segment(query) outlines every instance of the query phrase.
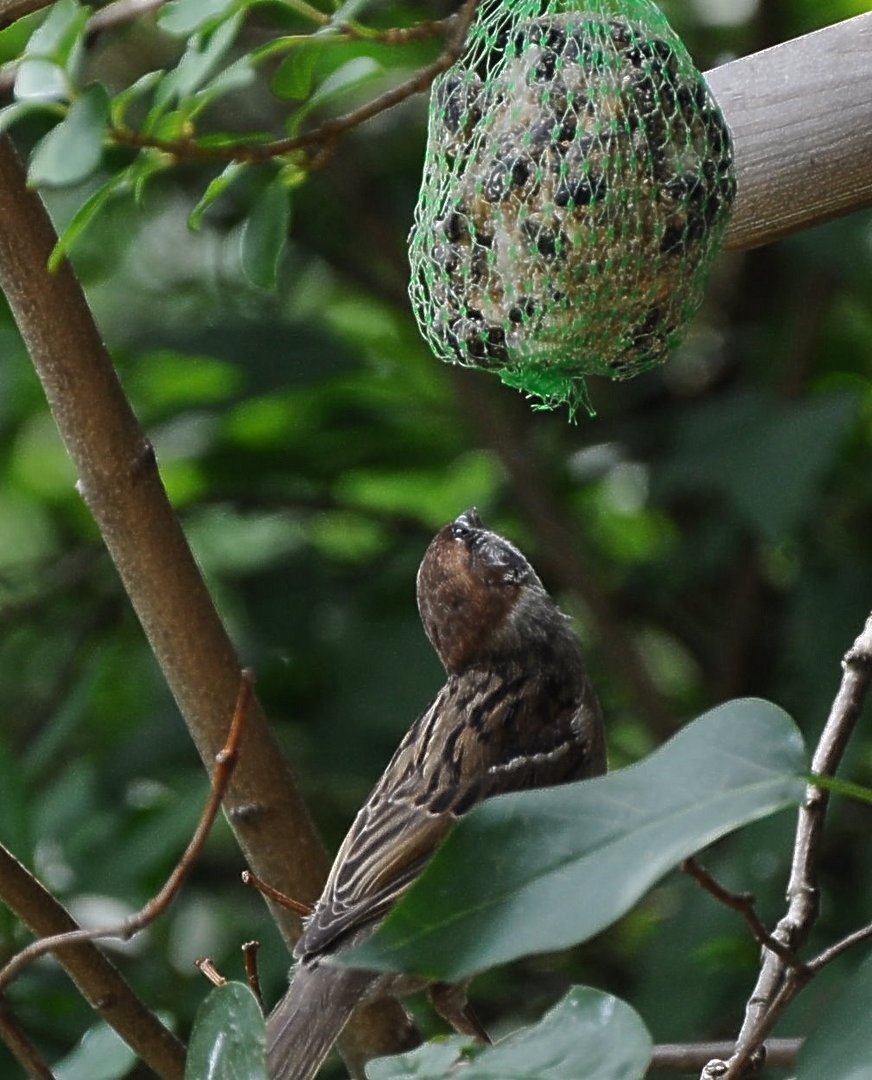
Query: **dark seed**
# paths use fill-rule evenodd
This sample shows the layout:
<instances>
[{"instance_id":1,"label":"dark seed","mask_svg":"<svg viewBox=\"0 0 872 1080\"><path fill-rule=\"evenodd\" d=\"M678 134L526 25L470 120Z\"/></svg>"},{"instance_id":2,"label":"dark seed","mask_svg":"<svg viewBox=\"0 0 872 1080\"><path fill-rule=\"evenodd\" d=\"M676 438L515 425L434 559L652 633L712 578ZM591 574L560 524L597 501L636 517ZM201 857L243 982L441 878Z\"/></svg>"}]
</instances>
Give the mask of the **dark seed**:
<instances>
[{"instance_id":1,"label":"dark seed","mask_svg":"<svg viewBox=\"0 0 872 1080\"><path fill-rule=\"evenodd\" d=\"M503 199L508 192L508 166L503 162L497 160L492 167L483 187L483 196L490 202L497 202Z\"/></svg>"},{"instance_id":2,"label":"dark seed","mask_svg":"<svg viewBox=\"0 0 872 1080\"><path fill-rule=\"evenodd\" d=\"M530 164L523 159L519 158L513 163L511 171L511 181L513 186L518 187L524 187L530 176Z\"/></svg>"},{"instance_id":3,"label":"dark seed","mask_svg":"<svg viewBox=\"0 0 872 1080\"><path fill-rule=\"evenodd\" d=\"M448 214L443 223L443 231L448 240L453 242L457 242L465 238L467 234L465 218L459 213L453 211Z\"/></svg>"},{"instance_id":4,"label":"dark seed","mask_svg":"<svg viewBox=\"0 0 872 1080\"><path fill-rule=\"evenodd\" d=\"M539 62L534 70L534 78L539 81L549 81L553 79L556 67L557 55L549 49L544 49Z\"/></svg>"}]
</instances>

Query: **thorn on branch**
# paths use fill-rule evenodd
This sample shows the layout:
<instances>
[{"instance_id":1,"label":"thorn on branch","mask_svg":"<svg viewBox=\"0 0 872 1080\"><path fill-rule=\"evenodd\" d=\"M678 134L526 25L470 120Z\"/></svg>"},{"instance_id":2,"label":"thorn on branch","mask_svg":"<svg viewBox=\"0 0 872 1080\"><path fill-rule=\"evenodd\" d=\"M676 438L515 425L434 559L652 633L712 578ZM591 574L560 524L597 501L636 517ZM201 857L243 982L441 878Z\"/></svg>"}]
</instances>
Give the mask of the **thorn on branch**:
<instances>
[{"instance_id":1,"label":"thorn on branch","mask_svg":"<svg viewBox=\"0 0 872 1080\"><path fill-rule=\"evenodd\" d=\"M257 959L260 943L252 939L242 945L247 983L258 1002L263 1012L264 1006L261 988Z\"/></svg>"},{"instance_id":2,"label":"thorn on branch","mask_svg":"<svg viewBox=\"0 0 872 1080\"><path fill-rule=\"evenodd\" d=\"M226 985L228 980L219 972L210 958L206 957L195 960L195 965L206 978L216 987L220 987Z\"/></svg>"},{"instance_id":3,"label":"thorn on branch","mask_svg":"<svg viewBox=\"0 0 872 1080\"><path fill-rule=\"evenodd\" d=\"M314 909L312 905L296 900L279 891L261 879L250 870L244 870L241 875L242 883L252 887L282 907L304 918L308 917L313 914Z\"/></svg>"}]
</instances>

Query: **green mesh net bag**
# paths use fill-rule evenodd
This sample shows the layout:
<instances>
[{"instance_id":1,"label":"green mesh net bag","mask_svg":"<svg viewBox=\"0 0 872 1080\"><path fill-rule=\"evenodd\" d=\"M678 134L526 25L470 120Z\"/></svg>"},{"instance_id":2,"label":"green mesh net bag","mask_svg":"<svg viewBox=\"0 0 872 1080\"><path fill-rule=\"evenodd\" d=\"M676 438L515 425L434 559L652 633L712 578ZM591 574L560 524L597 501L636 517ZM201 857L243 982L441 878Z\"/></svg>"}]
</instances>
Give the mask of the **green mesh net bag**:
<instances>
[{"instance_id":1,"label":"green mesh net bag","mask_svg":"<svg viewBox=\"0 0 872 1080\"><path fill-rule=\"evenodd\" d=\"M482 0L462 57L433 84L424 175L410 240L412 303L423 334L440 359L497 372L504 382L540 399L544 406L588 404L583 376L593 373L624 380L662 361L679 331L700 306L707 271L723 237L735 191L731 138L720 111L686 49L657 7L647 0Z\"/></svg>"}]
</instances>

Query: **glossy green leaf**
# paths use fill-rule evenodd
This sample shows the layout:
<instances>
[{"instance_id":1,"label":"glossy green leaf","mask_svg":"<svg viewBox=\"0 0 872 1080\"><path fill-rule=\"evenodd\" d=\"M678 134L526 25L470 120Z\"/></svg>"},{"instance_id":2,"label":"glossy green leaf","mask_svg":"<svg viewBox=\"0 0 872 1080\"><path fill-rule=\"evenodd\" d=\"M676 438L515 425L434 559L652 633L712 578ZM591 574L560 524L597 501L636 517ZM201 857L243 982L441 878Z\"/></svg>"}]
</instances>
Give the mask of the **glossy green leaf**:
<instances>
[{"instance_id":1,"label":"glossy green leaf","mask_svg":"<svg viewBox=\"0 0 872 1080\"><path fill-rule=\"evenodd\" d=\"M204 27L228 17L241 7L241 0L172 0L162 8L158 17L158 24L162 30L172 35L185 37Z\"/></svg>"},{"instance_id":2,"label":"glossy green leaf","mask_svg":"<svg viewBox=\"0 0 872 1080\"><path fill-rule=\"evenodd\" d=\"M360 87L382 73L382 66L370 57L362 56L352 59L335 70L320 84L294 115L288 127L293 132L298 130L302 122L311 112Z\"/></svg>"},{"instance_id":3,"label":"glossy green leaf","mask_svg":"<svg viewBox=\"0 0 872 1080\"><path fill-rule=\"evenodd\" d=\"M190 1040L184 1080L267 1080L265 1061L265 1024L258 1002L248 987L235 981L213 990L199 1008Z\"/></svg>"},{"instance_id":4,"label":"glossy green leaf","mask_svg":"<svg viewBox=\"0 0 872 1080\"><path fill-rule=\"evenodd\" d=\"M111 122L116 126L122 125L125 119L128 108L136 99L145 95L156 86L165 75L163 71L156 70L147 72L136 80L128 87L113 98L110 107Z\"/></svg>"},{"instance_id":5,"label":"glossy green leaf","mask_svg":"<svg viewBox=\"0 0 872 1080\"><path fill-rule=\"evenodd\" d=\"M286 246L290 215L290 197L285 185L277 178L266 187L256 200L242 230L241 243L241 262L243 271L247 279L259 288L270 289L274 287L279 266Z\"/></svg>"},{"instance_id":6,"label":"glossy green leaf","mask_svg":"<svg viewBox=\"0 0 872 1080\"><path fill-rule=\"evenodd\" d=\"M308 96L312 88L315 66L322 49L322 41L312 38L301 43L290 52L276 70L270 82L270 86L274 94L281 98L291 100L301 100Z\"/></svg>"},{"instance_id":7,"label":"glossy green leaf","mask_svg":"<svg viewBox=\"0 0 872 1080\"><path fill-rule=\"evenodd\" d=\"M116 1080L127 1075L137 1060L135 1053L107 1023L100 1023L85 1033L78 1046L66 1058L52 1066L52 1073L56 1080Z\"/></svg>"},{"instance_id":8,"label":"glossy green leaf","mask_svg":"<svg viewBox=\"0 0 872 1080\"><path fill-rule=\"evenodd\" d=\"M114 176L95 191L77 211L61 234L50 256L48 264L50 270L56 270L63 258L109 200L131 185L125 172Z\"/></svg>"},{"instance_id":9,"label":"glossy green leaf","mask_svg":"<svg viewBox=\"0 0 872 1080\"><path fill-rule=\"evenodd\" d=\"M643 1076L650 1059L652 1040L639 1016L629 1005L607 994L585 987L575 987L537 1024L514 1033L493 1046L483 1048L460 1037L428 1044L412 1053L378 1061L367 1065L367 1080L436 1080L455 1075L454 1069L463 1068L456 1074L468 1080L580 1080L638 1080Z\"/></svg>"},{"instance_id":10,"label":"glossy green leaf","mask_svg":"<svg viewBox=\"0 0 872 1080\"><path fill-rule=\"evenodd\" d=\"M31 36L16 74L14 92L17 99L66 99L72 95L68 74L75 64L80 52L82 39L90 12L75 0L59 0L52 7L46 19Z\"/></svg>"},{"instance_id":11,"label":"glossy green leaf","mask_svg":"<svg viewBox=\"0 0 872 1080\"><path fill-rule=\"evenodd\" d=\"M28 180L31 185L69 186L80 182L92 174L101 162L105 128L109 109L109 96L103 84L95 83L88 87L72 104L65 119L44 136L33 151L28 171Z\"/></svg>"},{"instance_id":12,"label":"glossy green leaf","mask_svg":"<svg viewBox=\"0 0 872 1080\"><path fill-rule=\"evenodd\" d=\"M349 955L349 962L374 969L410 971L452 982L520 956L563 948L593 936L627 912L658 879L685 858L734 829L803 799L806 767L802 738L790 717L775 705L756 698L727 703L696 719L648 759L611 775L572 785L503 796L484 803L459 824L418 881L370 941Z\"/></svg>"},{"instance_id":13,"label":"glossy green leaf","mask_svg":"<svg viewBox=\"0 0 872 1080\"><path fill-rule=\"evenodd\" d=\"M21 56L26 48L28 41L36 29L45 21L48 13L44 10L37 10L16 19L11 23L0 30L0 65L17 59Z\"/></svg>"},{"instance_id":14,"label":"glossy green leaf","mask_svg":"<svg viewBox=\"0 0 872 1080\"><path fill-rule=\"evenodd\" d=\"M7 131L19 120L35 113L53 114L63 116L65 111L63 106L55 103L43 100L14 102L0 110L0 133Z\"/></svg>"},{"instance_id":15,"label":"glossy green leaf","mask_svg":"<svg viewBox=\"0 0 872 1080\"><path fill-rule=\"evenodd\" d=\"M189 216L188 222L191 229L197 232L201 227L204 213L243 173L246 167L245 163L237 162L231 162L219 175L211 180L200 199Z\"/></svg>"},{"instance_id":16,"label":"glossy green leaf","mask_svg":"<svg viewBox=\"0 0 872 1080\"><path fill-rule=\"evenodd\" d=\"M174 70L170 72L160 84L155 96L155 105L146 123L148 131L162 110L175 101L183 101L191 95L211 77L233 44L241 25L242 15L238 14L221 23L212 31L198 33L189 39L185 52Z\"/></svg>"},{"instance_id":17,"label":"glossy green leaf","mask_svg":"<svg viewBox=\"0 0 872 1080\"><path fill-rule=\"evenodd\" d=\"M872 1058L872 1026L869 1022L870 1008L872 1001L872 957L869 957L830 1003L821 1024L813 1030L802 1047L797 1064L796 1080L868 1080Z\"/></svg>"}]
</instances>

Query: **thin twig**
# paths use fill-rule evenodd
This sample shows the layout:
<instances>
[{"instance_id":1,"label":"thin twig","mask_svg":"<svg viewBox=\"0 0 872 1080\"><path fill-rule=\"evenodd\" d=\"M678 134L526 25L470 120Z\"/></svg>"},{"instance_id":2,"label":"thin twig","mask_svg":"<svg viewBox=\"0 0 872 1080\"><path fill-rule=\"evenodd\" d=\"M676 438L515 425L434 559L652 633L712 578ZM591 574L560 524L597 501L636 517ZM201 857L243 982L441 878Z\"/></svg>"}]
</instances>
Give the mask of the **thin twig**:
<instances>
[{"instance_id":1,"label":"thin twig","mask_svg":"<svg viewBox=\"0 0 872 1080\"><path fill-rule=\"evenodd\" d=\"M757 914L753 895L749 893L735 893L725 888L693 856L682 861L680 869L691 877L721 904L742 915L759 945L778 954L788 966L798 966L794 951L772 936Z\"/></svg>"},{"instance_id":2,"label":"thin twig","mask_svg":"<svg viewBox=\"0 0 872 1080\"><path fill-rule=\"evenodd\" d=\"M328 120L312 130L293 137L267 142L230 146L203 146L192 140L164 140L125 128L110 128L110 137L117 143L136 148L157 149L182 161L263 162L301 150L330 148L340 136L413 96L428 89L436 77L449 68L462 52L467 32L473 20L478 0L466 0L450 23L451 29L442 52L435 60L398 85L342 116Z\"/></svg>"},{"instance_id":3,"label":"thin twig","mask_svg":"<svg viewBox=\"0 0 872 1080\"><path fill-rule=\"evenodd\" d=\"M31 1080L54 1080L54 1075L26 1034L18 1024L5 999L0 995L0 1038L23 1067Z\"/></svg>"},{"instance_id":4,"label":"thin twig","mask_svg":"<svg viewBox=\"0 0 872 1080\"><path fill-rule=\"evenodd\" d=\"M674 1072L696 1074L712 1059L722 1059L729 1056L733 1048L733 1044L729 1042L704 1042L683 1044L657 1044L653 1049L647 1076L660 1072ZM770 1039L765 1044L767 1064L775 1067L790 1068L794 1065L802 1043L802 1039Z\"/></svg>"},{"instance_id":5,"label":"thin twig","mask_svg":"<svg viewBox=\"0 0 872 1080\"><path fill-rule=\"evenodd\" d=\"M246 870L241 873L242 883L252 887L282 907L304 918L310 916L314 910L311 905L296 900L276 889L261 879L250 870Z\"/></svg>"},{"instance_id":6,"label":"thin twig","mask_svg":"<svg viewBox=\"0 0 872 1080\"><path fill-rule=\"evenodd\" d=\"M819 904L817 867L829 796L827 790L809 783L804 802L799 811L791 872L787 890L788 910L773 932L774 937L795 952L804 944L817 917ZM766 950L756 985L747 1003L745 1017L734 1052L722 1074L724 1080L740 1080L768 1034L791 1001L819 968L790 968L776 952ZM862 631L843 658L843 677L812 760L811 773L825 777L835 775L872 684L872 618L870 614Z\"/></svg>"},{"instance_id":7,"label":"thin twig","mask_svg":"<svg viewBox=\"0 0 872 1080\"><path fill-rule=\"evenodd\" d=\"M855 931L836 943L824 950L804 966L814 974L818 973L821 969L850 949L871 939L872 939L872 923Z\"/></svg>"},{"instance_id":8,"label":"thin twig","mask_svg":"<svg viewBox=\"0 0 872 1080\"><path fill-rule=\"evenodd\" d=\"M195 960L195 965L213 986L220 987L226 985L228 980L219 972L210 958L208 957Z\"/></svg>"},{"instance_id":9,"label":"thin twig","mask_svg":"<svg viewBox=\"0 0 872 1080\"><path fill-rule=\"evenodd\" d=\"M28 964L42 956L69 946L104 938L119 938L126 941L161 916L175 897L200 854L221 806L221 802L238 758L239 746L252 693L254 675L248 670L243 670L238 697L226 743L217 756L210 793L196 830L184 853L162 888L140 911L118 923L100 927L78 929L37 940L15 955L0 971L0 993L6 988Z\"/></svg>"},{"instance_id":10,"label":"thin twig","mask_svg":"<svg viewBox=\"0 0 872 1080\"><path fill-rule=\"evenodd\" d=\"M249 987L260 1005L263 1012L264 1006L257 959L260 946L259 941L251 940L242 945L246 978Z\"/></svg>"}]
</instances>

